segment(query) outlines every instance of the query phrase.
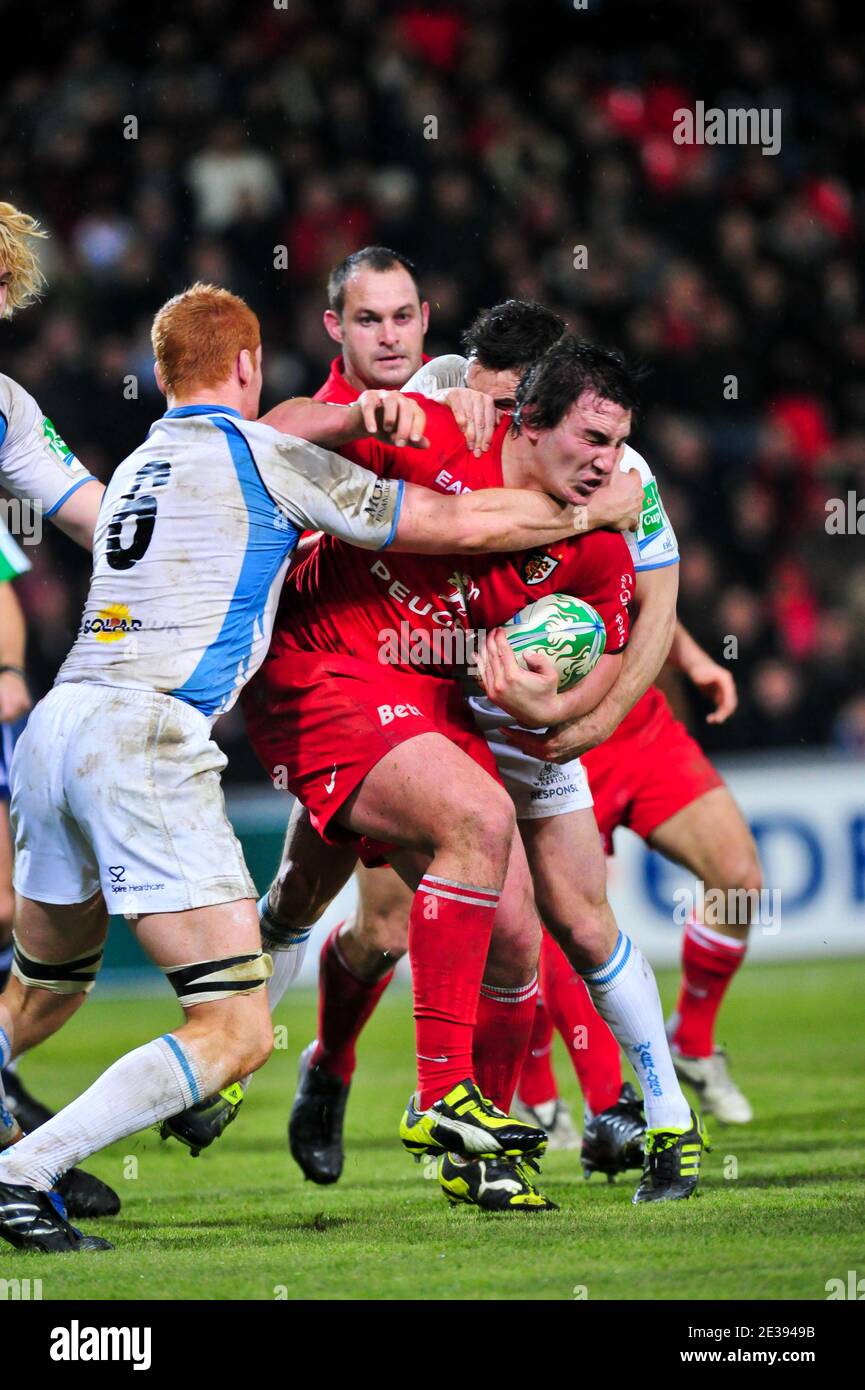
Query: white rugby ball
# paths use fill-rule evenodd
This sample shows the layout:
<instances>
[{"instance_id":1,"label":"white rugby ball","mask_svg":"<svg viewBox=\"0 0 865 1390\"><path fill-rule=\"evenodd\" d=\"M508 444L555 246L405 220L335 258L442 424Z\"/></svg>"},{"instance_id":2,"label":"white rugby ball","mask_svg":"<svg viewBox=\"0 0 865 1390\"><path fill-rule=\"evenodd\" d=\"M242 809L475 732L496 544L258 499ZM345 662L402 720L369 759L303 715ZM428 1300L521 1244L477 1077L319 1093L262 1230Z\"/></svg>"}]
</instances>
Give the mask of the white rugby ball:
<instances>
[{"instance_id":1,"label":"white rugby ball","mask_svg":"<svg viewBox=\"0 0 865 1390\"><path fill-rule=\"evenodd\" d=\"M502 627L518 660L527 652L542 652L553 660L559 672L558 691L567 690L591 672L605 650L606 635L603 620L591 605L568 594L553 594L530 603Z\"/></svg>"}]
</instances>

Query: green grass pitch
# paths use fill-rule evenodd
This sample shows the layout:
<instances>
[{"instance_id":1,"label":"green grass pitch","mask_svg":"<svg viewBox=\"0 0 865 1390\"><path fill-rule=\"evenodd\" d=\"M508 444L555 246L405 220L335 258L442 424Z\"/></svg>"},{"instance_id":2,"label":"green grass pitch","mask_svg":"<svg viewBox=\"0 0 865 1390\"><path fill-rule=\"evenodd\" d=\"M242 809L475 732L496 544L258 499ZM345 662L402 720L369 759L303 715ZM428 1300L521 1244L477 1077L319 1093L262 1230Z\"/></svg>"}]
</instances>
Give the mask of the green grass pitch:
<instances>
[{"instance_id":1,"label":"green grass pitch","mask_svg":"<svg viewBox=\"0 0 865 1390\"><path fill-rule=\"evenodd\" d=\"M292 995L277 1016L279 1050L253 1084L241 1114L219 1144L197 1159L148 1132L114 1145L87 1165L121 1191L123 1211L117 1219L87 1226L117 1242L114 1253L86 1256L24 1257L0 1247L0 1279L41 1277L44 1299L552 1299L825 1299L826 1280L865 1270L865 1036L861 1022L865 961L746 967L726 1004L720 1032L758 1117L747 1129L709 1127L712 1145L698 1199L659 1208L632 1208L633 1180L583 1182L574 1153L551 1153L543 1163L542 1186L563 1208L546 1216L497 1216L449 1207L433 1181L404 1153L395 1134L412 1081L412 1036L408 993L396 990L386 997L361 1042L359 1066L348 1111L346 1171L338 1186L323 1189L304 1182L287 1153L285 1132L298 1052L314 1033L314 1001L308 991ZM97 993L62 1034L26 1061L21 1073L37 1093L56 1105L80 1090L114 1057L176 1024L176 1008L170 999L99 1000ZM556 1064L566 1095L580 1114L575 1082L560 1047ZM675 976L659 977L665 1005L674 998Z\"/></svg>"}]
</instances>

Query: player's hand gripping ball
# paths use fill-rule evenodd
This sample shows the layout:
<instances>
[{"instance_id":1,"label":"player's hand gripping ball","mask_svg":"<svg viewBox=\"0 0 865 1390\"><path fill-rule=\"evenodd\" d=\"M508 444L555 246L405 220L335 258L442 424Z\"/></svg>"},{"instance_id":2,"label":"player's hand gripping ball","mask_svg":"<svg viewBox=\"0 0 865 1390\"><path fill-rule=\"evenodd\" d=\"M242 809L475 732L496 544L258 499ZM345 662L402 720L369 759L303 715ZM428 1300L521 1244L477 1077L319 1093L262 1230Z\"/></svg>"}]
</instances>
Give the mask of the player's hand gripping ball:
<instances>
[{"instance_id":1,"label":"player's hand gripping ball","mask_svg":"<svg viewBox=\"0 0 865 1390\"><path fill-rule=\"evenodd\" d=\"M593 670L605 649L606 636L604 624L599 614L590 604L566 594L555 594L540 599L524 607L503 629L518 661L527 652L542 652L554 662L559 673L558 692L566 691Z\"/></svg>"}]
</instances>

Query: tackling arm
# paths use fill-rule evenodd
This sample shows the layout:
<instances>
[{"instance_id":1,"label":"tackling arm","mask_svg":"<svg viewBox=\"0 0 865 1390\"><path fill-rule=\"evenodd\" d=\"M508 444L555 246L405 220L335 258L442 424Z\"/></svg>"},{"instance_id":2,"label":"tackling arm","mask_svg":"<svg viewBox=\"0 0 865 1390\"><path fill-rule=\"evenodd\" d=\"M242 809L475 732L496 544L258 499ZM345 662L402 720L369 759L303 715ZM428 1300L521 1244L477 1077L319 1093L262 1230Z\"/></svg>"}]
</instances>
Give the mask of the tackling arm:
<instances>
[{"instance_id":1,"label":"tackling arm","mask_svg":"<svg viewBox=\"0 0 865 1390\"><path fill-rule=\"evenodd\" d=\"M298 397L282 402L261 418L261 422L277 430L326 448L334 450L360 439L375 438L397 447L427 448L429 443L424 436L425 416L421 405L398 392L368 390L361 393L355 402L347 406Z\"/></svg>"},{"instance_id":2,"label":"tackling arm","mask_svg":"<svg viewBox=\"0 0 865 1390\"><path fill-rule=\"evenodd\" d=\"M516 489L488 489L456 496L445 495L419 485L407 484L392 550L419 553L448 553L469 554L528 549L546 545L573 535L575 530L583 529L576 514L584 509L557 502L545 493Z\"/></svg>"}]
</instances>

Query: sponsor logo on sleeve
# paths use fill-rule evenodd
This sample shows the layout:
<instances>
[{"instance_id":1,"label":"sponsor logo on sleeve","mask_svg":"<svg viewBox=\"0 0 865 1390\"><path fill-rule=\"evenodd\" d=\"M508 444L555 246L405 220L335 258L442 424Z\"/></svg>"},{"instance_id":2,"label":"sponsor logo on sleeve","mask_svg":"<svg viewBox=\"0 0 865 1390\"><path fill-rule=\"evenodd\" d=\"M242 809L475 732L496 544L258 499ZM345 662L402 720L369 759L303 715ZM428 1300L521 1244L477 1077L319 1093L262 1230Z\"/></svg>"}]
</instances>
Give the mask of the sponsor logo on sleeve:
<instances>
[{"instance_id":1,"label":"sponsor logo on sleeve","mask_svg":"<svg viewBox=\"0 0 865 1390\"><path fill-rule=\"evenodd\" d=\"M665 517L661 505L656 481L652 479L645 485L643 508L641 513L640 526L641 535L647 539L657 534L665 528Z\"/></svg>"},{"instance_id":2,"label":"sponsor logo on sleeve","mask_svg":"<svg viewBox=\"0 0 865 1390\"><path fill-rule=\"evenodd\" d=\"M391 494L393 487L392 480L379 477L375 480L364 511L373 526L379 526L386 520L389 511Z\"/></svg>"},{"instance_id":3,"label":"sponsor logo on sleeve","mask_svg":"<svg viewBox=\"0 0 865 1390\"><path fill-rule=\"evenodd\" d=\"M42 423L43 434L47 445L51 453L64 465L70 470L76 467L81 467L80 462L68 447L62 438L51 420L45 416Z\"/></svg>"}]
</instances>

